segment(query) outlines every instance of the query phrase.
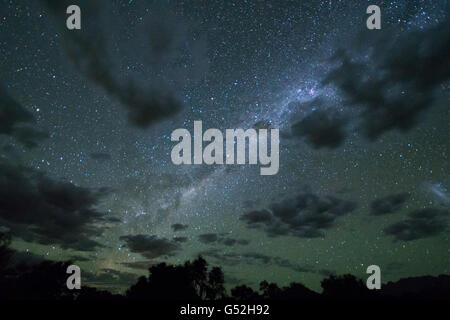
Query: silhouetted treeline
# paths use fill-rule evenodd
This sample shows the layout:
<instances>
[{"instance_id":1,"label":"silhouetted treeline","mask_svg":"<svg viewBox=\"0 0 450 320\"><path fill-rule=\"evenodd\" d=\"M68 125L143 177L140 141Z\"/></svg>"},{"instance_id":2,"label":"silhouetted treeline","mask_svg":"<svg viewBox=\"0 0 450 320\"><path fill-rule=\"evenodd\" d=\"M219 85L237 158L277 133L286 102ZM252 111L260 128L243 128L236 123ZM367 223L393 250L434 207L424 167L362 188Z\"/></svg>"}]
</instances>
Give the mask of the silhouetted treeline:
<instances>
[{"instance_id":1,"label":"silhouetted treeline","mask_svg":"<svg viewBox=\"0 0 450 320\"><path fill-rule=\"evenodd\" d=\"M323 290L321 294L311 290L299 283L292 282L289 286L280 287L276 284L262 281L258 291L244 285L237 286L231 289L231 295L227 295L224 284L224 275L220 267L208 268L208 264L202 257L186 262L182 265L171 265L162 263L149 267L149 277L142 276L128 289L124 295L115 294L84 285L80 290L67 290L66 282L68 275L66 271L71 262L60 262L44 261L33 264L12 264L10 260L14 253L9 247L10 240L8 236L0 233L0 300L121 300L183 301L199 301L203 300L216 301L247 301L270 300L278 301L289 300L376 300L421 299L446 300L450 299L450 275L442 275L435 277L430 276L402 279L382 285L382 290L368 290L364 282L352 275L330 276L322 281L321 285Z\"/></svg>"}]
</instances>

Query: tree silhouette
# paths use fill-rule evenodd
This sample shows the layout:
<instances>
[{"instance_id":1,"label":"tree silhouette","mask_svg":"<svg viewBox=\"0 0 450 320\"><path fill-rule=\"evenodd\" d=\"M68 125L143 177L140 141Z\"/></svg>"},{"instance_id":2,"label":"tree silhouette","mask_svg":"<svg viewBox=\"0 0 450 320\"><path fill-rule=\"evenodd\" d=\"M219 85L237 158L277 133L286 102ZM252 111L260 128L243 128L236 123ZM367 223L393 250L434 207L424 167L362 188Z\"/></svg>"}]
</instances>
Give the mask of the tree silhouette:
<instances>
[{"instance_id":1,"label":"tree silhouette","mask_svg":"<svg viewBox=\"0 0 450 320\"><path fill-rule=\"evenodd\" d=\"M3 273L7 268L11 257L14 251L10 249L9 246L11 242L11 236L8 234L4 233L0 233L0 272Z\"/></svg>"},{"instance_id":2,"label":"tree silhouette","mask_svg":"<svg viewBox=\"0 0 450 320\"><path fill-rule=\"evenodd\" d=\"M288 287L284 287L282 290L280 297L281 300L314 300L319 298L320 296L319 294L305 287L303 284L292 282Z\"/></svg>"},{"instance_id":3,"label":"tree silhouette","mask_svg":"<svg viewBox=\"0 0 450 320\"><path fill-rule=\"evenodd\" d=\"M259 288L260 293L245 285L240 285L231 289L231 297L227 296L224 284L224 275L220 267L213 267L208 271L208 264L201 256L192 261L187 261L181 265L171 265L164 263L151 266L147 277L142 276L127 290L125 295L120 295L83 285L81 290L69 290L66 285L67 275L66 271L71 262L61 262L45 261L35 264L16 264L12 262L15 251L10 248L11 238L8 234L0 233L0 300L66 300L89 301L111 300L118 301L124 300L177 301L198 301L202 300L217 301L233 300L242 301L266 300L273 301L287 300L292 301L325 299L330 300L337 300L386 299L390 300L401 299L422 299L445 300L450 299L450 275L441 275L437 277L428 276L403 279L383 285L381 290L368 290L363 281L350 274L339 276L333 275L321 281L323 292L319 294L307 288L303 284L294 282L287 286L281 288L275 283L261 282Z\"/></svg>"},{"instance_id":4,"label":"tree silhouette","mask_svg":"<svg viewBox=\"0 0 450 320\"><path fill-rule=\"evenodd\" d=\"M9 268L2 275L1 284L0 299L13 300L73 300L73 292L67 289L66 282L67 276L66 269L72 262L60 262L44 261L33 266L21 265L13 268Z\"/></svg>"},{"instance_id":5,"label":"tree silhouette","mask_svg":"<svg viewBox=\"0 0 450 320\"><path fill-rule=\"evenodd\" d=\"M121 295L117 294L113 294L107 291L101 290L96 289L96 288L85 286L83 286L79 291L74 294L74 298L78 301L110 301L112 300L117 301L121 301L125 300L125 297Z\"/></svg>"},{"instance_id":6,"label":"tree silhouette","mask_svg":"<svg viewBox=\"0 0 450 320\"><path fill-rule=\"evenodd\" d=\"M231 296L237 300L244 301L249 301L258 300L262 298L259 294L249 287L245 285L241 285L239 286L234 287L236 288L231 289Z\"/></svg>"},{"instance_id":7,"label":"tree silhouette","mask_svg":"<svg viewBox=\"0 0 450 320\"><path fill-rule=\"evenodd\" d=\"M369 290L365 285L362 280L358 279L354 276L350 274L344 274L346 275L338 276L332 275L328 278L322 280L321 285L323 289L323 293L322 294L325 298L332 299L347 300L345 299L357 300L373 298L375 294L374 295L374 291Z\"/></svg>"},{"instance_id":8,"label":"tree silhouette","mask_svg":"<svg viewBox=\"0 0 450 320\"><path fill-rule=\"evenodd\" d=\"M209 273L208 278L208 284L206 294L206 299L211 300L222 299L225 297L224 276L224 275L222 271L219 267L213 267Z\"/></svg>"},{"instance_id":9,"label":"tree silhouette","mask_svg":"<svg viewBox=\"0 0 450 320\"><path fill-rule=\"evenodd\" d=\"M207 289L207 262L203 257L199 256L197 259L192 262L188 261L185 263L185 267L188 273L197 294L199 298L205 298Z\"/></svg>"},{"instance_id":10,"label":"tree silhouette","mask_svg":"<svg viewBox=\"0 0 450 320\"><path fill-rule=\"evenodd\" d=\"M262 291L262 297L265 299L280 299L282 291L278 286L277 284L273 283L269 283L265 280L260 283L260 291Z\"/></svg>"},{"instance_id":11,"label":"tree silhouette","mask_svg":"<svg viewBox=\"0 0 450 320\"><path fill-rule=\"evenodd\" d=\"M160 263L149 268L150 274L148 278L140 277L135 285L131 286L126 295L129 299L144 300L199 300L195 285L195 280L192 278L193 274L186 265L182 266L176 266L168 265L165 263Z\"/></svg>"}]
</instances>

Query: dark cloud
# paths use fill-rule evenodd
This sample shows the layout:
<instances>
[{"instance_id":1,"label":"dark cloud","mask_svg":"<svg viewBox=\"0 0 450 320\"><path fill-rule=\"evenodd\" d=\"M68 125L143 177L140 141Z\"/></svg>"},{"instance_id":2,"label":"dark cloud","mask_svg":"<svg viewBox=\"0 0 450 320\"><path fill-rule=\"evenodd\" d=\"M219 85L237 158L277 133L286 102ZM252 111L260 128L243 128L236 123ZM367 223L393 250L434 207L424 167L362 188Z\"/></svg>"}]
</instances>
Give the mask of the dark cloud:
<instances>
[{"instance_id":1,"label":"dark cloud","mask_svg":"<svg viewBox=\"0 0 450 320\"><path fill-rule=\"evenodd\" d=\"M255 252L251 252L237 253L234 252L224 253L218 250L211 249L206 251L201 252L200 255L214 259L221 263L226 265L235 266L240 264L253 265L274 265L282 268L286 268L296 272L305 273L317 273L316 269L312 267L298 264L294 263L289 260L285 258L274 256L270 256L263 254Z\"/></svg>"},{"instance_id":2,"label":"dark cloud","mask_svg":"<svg viewBox=\"0 0 450 320\"><path fill-rule=\"evenodd\" d=\"M154 89L146 90L140 88L136 83L130 82L127 84L123 84L117 79L112 71L108 62L105 58L107 55L105 51L106 45L102 43L102 39L89 38L86 33L84 37L70 33L74 35L67 37L67 48L68 54L79 71L85 75L92 81L99 85L111 95L117 98L128 111L128 117L131 124L138 127L144 128L159 120L173 116L181 110L181 105L173 95L172 93L161 90Z\"/></svg>"},{"instance_id":3,"label":"dark cloud","mask_svg":"<svg viewBox=\"0 0 450 320\"><path fill-rule=\"evenodd\" d=\"M229 239L225 239L221 242L225 245L228 246L234 246L236 244L237 240L231 238Z\"/></svg>"},{"instance_id":4,"label":"dark cloud","mask_svg":"<svg viewBox=\"0 0 450 320\"><path fill-rule=\"evenodd\" d=\"M22 266L24 265L29 266L36 265L44 261L45 261L44 257L34 254L30 252L17 251L13 251L13 253L7 263L11 266Z\"/></svg>"},{"instance_id":5,"label":"dark cloud","mask_svg":"<svg viewBox=\"0 0 450 320\"><path fill-rule=\"evenodd\" d=\"M445 219L448 214L447 211L431 208L426 209L417 210L408 214L407 218L389 226L383 231L388 235L393 235L395 240L410 241L430 237L435 236L443 232L447 229L447 222Z\"/></svg>"},{"instance_id":6,"label":"dark cloud","mask_svg":"<svg viewBox=\"0 0 450 320\"><path fill-rule=\"evenodd\" d=\"M249 259L257 261L259 263L264 264L268 264L275 258L264 254L263 254L255 252L247 252L245 253L244 253L236 255L242 257L246 259Z\"/></svg>"},{"instance_id":7,"label":"dark cloud","mask_svg":"<svg viewBox=\"0 0 450 320\"><path fill-rule=\"evenodd\" d=\"M103 231L115 220L95 208L105 194L106 190L91 190L68 183L56 181L47 177L42 173L29 168L0 162L0 220L3 226L7 227L13 236L21 238L26 241L37 242L43 244L54 244L59 245L63 248L70 248L82 251L90 251L102 246L94 238L102 235Z\"/></svg>"},{"instance_id":8,"label":"dark cloud","mask_svg":"<svg viewBox=\"0 0 450 320\"><path fill-rule=\"evenodd\" d=\"M78 255L73 255L75 256L71 256L70 260L74 262L85 262L93 260L95 260L91 258Z\"/></svg>"},{"instance_id":9,"label":"dark cloud","mask_svg":"<svg viewBox=\"0 0 450 320\"><path fill-rule=\"evenodd\" d=\"M269 130L274 128L274 126L271 120L264 119L260 119L262 120L259 120L253 124L252 128L259 130L260 129L267 129Z\"/></svg>"},{"instance_id":10,"label":"dark cloud","mask_svg":"<svg viewBox=\"0 0 450 320\"><path fill-rule=\"evenodd\" d=\"M176 224L172 224L171 227L174 232L180 231L184 231L185 230L188 228L188 225L177 223Z\"/></svg>"},{"instance_id":11,"label":"dark cloud","mask_svg":"<svg viewBox=\"0 0 450 320\"><path fill-rule=\"evenodd\" d=\"M270 236L290 235L305 238L324 237L324 230L332 227L336 219L353 211L356 207L355 202L343 200L332 196L321 197L315 194L308 192L303 192L294 197L277 203L273 203L268 209L254 210L244 214L239 218L245 222L249 228L254 228L264 230Z\"/></svg>"},{"instance_id":12,"label":"dark cloud","mask_svg":"<svg viewBox=\"0 0 450 320\"><path fill-rule=\"evenodd\" d=\"M17 123L32 123L35 121L33 115L14 99L11 97L4 86L0 84L0 133L11 135Z\"/></svg>"},{"instance_id":13,"label":"dark cloud","mask_svg":"<svg viewBox=\"0 0 450 320\"><path fill-rule=\"evenodd\" d=\"M125 287L130 285L136 282L138 275L132 273L115 270L116 269L102 268L98 273L84 272L82 273L84 282L90 285L95 286L99 288L105 287L109 288L114 287Z\"/></svg>"},{"instance_id":14,"label":"dark cloud","mask_svg":"<svg viewBox=\"0 0 450 320\"><path fill-rule=\"evenodd\" d=\"M26 109L11 96L3 85L0 83L0 134L11 136L26 147L29 148L33 148L37 146L39 142L47 138L48 138L48 133L38 130L32 126L35 122L33 114Z\"/></svg>"},{"instance_id":15,"label":"dark cloud","mask_svg":"<svg viewBox=\"0 0 450 320\"><path fill-rule=\"evenodd\" d=\"M291 129L294 136L305 137L308 142L316 149L325 148L335 148L342 144L347 136L346 129L347 120L341 115L335 111L329 110L324 110L320 109L312 112L300 121L294 124Z\"/></svg>"},{"instance_id":16,"label":"dark cloud","mask_svg":"<svg viewBox=\"0 0 450 320\"><path fill-rule=\"evenodd\" d=\"M184 243L188 241L188 238L186 237L175 237L174 236L173 241L181 243Z\"/></svg>"},{"instance_id":17,"label":"dark cloud","mask_svg":"<svg viewBox=\"0 0 450 320\"><path fill-rule=\"evenodd\" d=\"M198 236L199 241L206 244L217 242L218 238L217 234L213 233L208 233L206 234L202 234Z\"/></svg>"},{"instance_id":18,"label":"dark cloud","mask_svg":"<svg viewBox=\"0 0 450 320\"><path fill-rule=\"evenodd\" d=\"M140 254L146 258L151 259L167 256L171 256L175 254L181 247L177 242L162 238L152 235L146 235L140 234L138 235L131 235L121 236L119 240L125 241L125 246L129 248L133 252Z\"/></svg>"},{"instance_id":19,"label":"dark cloud","mask_svg":"<svg viewBox=\"0 0 450 320\"><path fill-rule=\"evenodd\" d=\"M27 148L31 149L37 147L40 142L48 138L49 134L48 133L29 126L19 126L14 129L13 136L15 139Z\"/></svg>"},{"instance_id":20,"label":"dark cloud","mask_svg":"<svg viewBox=\"0 0 450 320\"><path fill-rule=\"evenodd\" d=\"M245 209L251 209L255 207L259 204L259 201L257 200L251 200L247 199L242 202L242 207Z\"/></svg>"},{"instance_id":21,"label":"dark cloud","mask_svg":"<svg viewBox=\"0 0 450 320\"><path fill-rule=\"evenodd\" d=\"M376 199L371 203L370 208L370 214L375 215L381 215L393 213L401 209L402 206L406 201L409 197L409 193L396 193L398 194L393 194L385 197Z\"/></svg>"},{"instance_id":22,"label":"dark cloud","mask_svg":"<svg viewBox=\"0 0 450 320\"><path fill-rule=\"evenodd\" d=\"M224 238L226 239L221 239L220 242L226 246L233 246L237 244L240 245L247 245L251 242L248 240L244 239L240 239Z\"/></svg>"},{"instance_id":23,"label":"dark cloud","mask_svg":"<svg viewBox=\"0 0 450 320\"><path fill-rule=\"evenodd\" d=\"M255 210L245 213L241 218L241 220L243 220L252 225L261 223L263 224L267 224L271 223L273 219L273 215L269 210L263 209L261 210Z\"/></svg>"},{"instance_id":24,"label":"dark cloud","mask_svg":"<svg viewBox=\"0 0 450 320\"><path fill-rule=\"evenodd\" d=\"M233 246L237 244L240 245L247 245L251 242L245 239L239 239L231 238L231 234L225 234L208 233L206 234L202 234L198 236L199 241L205 244L209 244L216 243L222 244L226 246Z\"/></svg>"},{"instance_id":25,"label":"dark cloud","mask_svg":"<svg viewBox=\"0 0 450 320\"><path fill-rule=\"evenodd\" d=\"M102 161L106 161L111 160L111 155L107 153L103 153L99 152L97 153L90 153L90 155L89 155L92 159Z\"/></svg>"},{"instance_id":26,"label":"dark cloud","mask_svg":"<svg viewBox=\"0 0 450 320\"><path fill-rule=\"evenodd\" d=\"M162 5L154 4L144 16L148 22L143 24L141 29L136 28L134 39L142 49L132 53L134 57L146 65L144 70L149 70L145 82L137 75L131 75L124 79L120 68L115 66L116 61L113 50L108 49L113 45L107 41L111 26L118 27L117 21L111 21L100 24L96 20L108 19L101 13L111 11L106 9L104 4L100 7L97 3L87 2L83 4L83 14L91 19L85 19L83 28L88 31L79 32L67 30L63 21L58 22L63 25L62 34L66 52L78 71L107 92L110 96L114 97L127 109L129 122L136 127L145 128L157 122L171 117L179 113L182 109L182 104L175 93L174 84L191 79L198 70L202 70L206 60L206 46L202 40L189 34L190 28L182 22L181 17L176 17ZM57 19L65 18L64 10L71 1L44 1L54 14ZM109 25L108 30L98 27L101 25ZM181 55L188 51L190 55ZM115 4L106 4L107 7Z\"/></svg>"},{"instance_id":27,"label":"dark cloud","mask_svg":"<svg viewBox=\"0 0 450 320\"><path fill-rule=\"evenodd\" d=\"M289 269L296 272L303 273L317 273L316 269L312 267L308 267L294 263L287 259L279 257L274 257L272 261L276 266Z\"/></svg>"},{"instance_id":28,"label":"dark cloud","mask_svg":"<svg viewBox=\"0 0 450 320\"><path fill-rule=\"evenodd\" d=\"M126 262L120 264L122 265L129 268L139 270L147 270L152 266L159 264L160 262L153 260L147 260L145 261Z\"/></svg>"},{"instance_id":29,"label":"dark cloud","mask_svg":"<svg viewBox=\"0 0 450 320\"><path fill-rule=\"evenodd\" d=\"M396 34L386 27L376 34L372 33L357 45L349 50L342 50L336 53L332 60L340 64L329 73L323 83L332 84L339 88L346 98L345 105L357 107L362 122L360 129L366 137L373 140L385 132L394 129L405 131L413 127L419 120L422 112L432 106L436 90L439 86L450 78L450 24L448 19L434 27L425 30Z\"/></svg>"},{"instance_id":30,"label":"dark cloud","mask_svg":"<svg viewBox=\"0 0 450 320\"><path fill-rule=\"evenodd\" d=\"M242 263L247 264L255 264L258 259L252 259L254 258L248 255L258 254L256 253L251 253L241 254L233 252L224 253L222 250L214 249L213 248L200 252L199 251L199 255L210 258L217 261L224 265L235 266ZM267 257L266 263L270 262L270 257Z\"/></svg>"}]
</instances>

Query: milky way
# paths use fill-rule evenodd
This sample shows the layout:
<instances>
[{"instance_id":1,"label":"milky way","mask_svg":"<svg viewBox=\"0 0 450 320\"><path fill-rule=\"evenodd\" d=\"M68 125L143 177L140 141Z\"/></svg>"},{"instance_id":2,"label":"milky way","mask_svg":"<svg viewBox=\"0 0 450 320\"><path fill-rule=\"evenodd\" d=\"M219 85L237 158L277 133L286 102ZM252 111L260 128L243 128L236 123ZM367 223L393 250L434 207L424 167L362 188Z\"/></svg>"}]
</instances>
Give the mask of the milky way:
<instances>
[{"instance_id":1,"label":"milky way","mask_svg":"<svg viewBox=\"0 0 450 320\"><path fill-rule=\"evenodd\" d=\"M364 277L367 265L380 265L384 281L415 275L448 273L450 264L448 197L450 164L449 61L441 51L448 47L448 2L431 1L388 1L381 3L382 30L366 30L366 8L372 2L336 1L187 1L183 2L119 1L106 4L81 2L83 29L74 33L65 29L65 4L56 5L50 1L20 2L0 0L1 106L0 135L2 163L20 165L59 183L67 183L84 189L63 189L77 194L76 199L96 199L86 211L105 214L76 224L86 237L98 244L92 251L68 244L65 237L28 232L20 226L39 222L13 219L2 211L0 225L13 231L15 249L52 260L71 259L92 275L92 283L120 291L137 275L146 274L146 266L161 260L178 264L202 254L210 264L223 266L229 285L241 283L255 285L264 279L282 284L297 280L317 290L324 275L350 273ZM280 128L280 171L275 176L260 176L258 165L174 165L171 161L171 132L179 127L193 131L193 121L202 119L204 128ZM420 212L436 214L440 227L427 233L420 233ZM107 270L117 270L127 281L101 283L97 279ZM422 54L404 53L405 59L393 67L389 59L409 45ZM375 201L388 214L370 214ZM442 65L429 64L428 56L441 58ZM21 114L7 111L13 100ZM364 91L366 85L378 94L376 98ZM408 112L396 108L405 101ZM4 172L22 172L7 166ZM400 222L405 220L400 233L396 231ZM34 172L21 178L34 179ZM407 193L403 199L392 194ZM404 69L418 71L411 76ZM33 180L30 190L40 183ZM3 121L9 115L15 122ZM56 209L54 214L69 214Z\"/></svg>"}]
</instances>

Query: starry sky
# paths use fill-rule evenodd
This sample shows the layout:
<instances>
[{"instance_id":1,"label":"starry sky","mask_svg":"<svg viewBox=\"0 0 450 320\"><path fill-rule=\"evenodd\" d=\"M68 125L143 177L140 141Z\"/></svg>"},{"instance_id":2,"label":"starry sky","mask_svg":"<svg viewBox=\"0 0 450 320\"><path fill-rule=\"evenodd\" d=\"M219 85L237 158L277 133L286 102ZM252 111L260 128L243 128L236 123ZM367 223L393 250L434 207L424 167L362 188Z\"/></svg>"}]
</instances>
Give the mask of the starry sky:
<instances>
[{"instance_id":1,"label":"starry sky","mask_svg":"<svg viewBox=\"0 0 450 320\"><path fill-rule=\"evenodd\" d=\"M0 204L0 229L11 232L18 260L71 260L80 266L87 283L113 290L124 290L152 264L164 261L178 264L202 254L210 264L222 266L228 286L245 283L254 286L264 279L284 285L296 280L317 291L323 278L331 274L351 273L364 278L367 265L380 265L383 282L411 276L449 273L450 139L449 81L450 77L448 1L89 1L0 1ZM280 130L280 170L275 176L261 176L256 165L174 165L171 160L171 131L181 127L193 132L193 121L202 119L205 128L276 128ZM82 29L69 31L65 26L67 4L78 3L82 16ZM372 3L381 7L382 30L366 30L366 7Z\"/></svg>"}]
</instances>

